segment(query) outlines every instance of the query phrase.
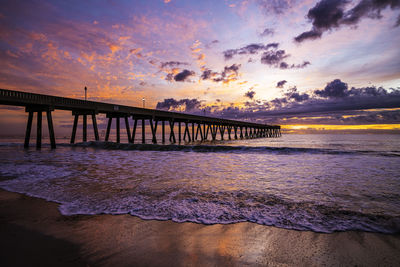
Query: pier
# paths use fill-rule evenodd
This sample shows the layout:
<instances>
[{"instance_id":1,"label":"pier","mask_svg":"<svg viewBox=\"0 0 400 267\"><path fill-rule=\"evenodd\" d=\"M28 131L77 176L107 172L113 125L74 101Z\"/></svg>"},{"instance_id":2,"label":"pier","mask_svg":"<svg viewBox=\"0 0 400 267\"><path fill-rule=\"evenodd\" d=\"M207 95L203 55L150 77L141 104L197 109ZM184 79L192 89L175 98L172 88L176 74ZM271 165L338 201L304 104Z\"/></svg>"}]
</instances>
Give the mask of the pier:
<instances>
[{"instance_id":1,"label":"pier","mask_svg":"<svg viewBox=\"0 0 400 267\"><path fill-rule=\"evenodd\" d=\"M82 117L83 142L87 141L88 116L92 122L95 140L100 141L96 117L99 114L105 114L108 121L105 137L105 141L109 140L113 120L115 120L116 142L119 143L121 134L120 119L124 120L126 127L126 132L129 144L135 142L137 128L141 126L141 143L145 143L146 120L149 123L153 143L166 143L166 134L170 143L215 140L226 140L260 138L271 138L281 136L280 126L255 123L182 113L136 107L55 96L0 89L0 105L24 106L28 115L24 146L29 147L31 131L34 114L36 114L37 124L36 147L41 149L42 137L42 114L46 112L51 148L56 148L55 136L52 118L52 112L56 110L66 110L71 111L74 118L70 142L74 144L79 121ZM157 130L161 126L161 140L157 140ZM130 119L134 128L130 128Z\"/></svg>"}]
</instances>

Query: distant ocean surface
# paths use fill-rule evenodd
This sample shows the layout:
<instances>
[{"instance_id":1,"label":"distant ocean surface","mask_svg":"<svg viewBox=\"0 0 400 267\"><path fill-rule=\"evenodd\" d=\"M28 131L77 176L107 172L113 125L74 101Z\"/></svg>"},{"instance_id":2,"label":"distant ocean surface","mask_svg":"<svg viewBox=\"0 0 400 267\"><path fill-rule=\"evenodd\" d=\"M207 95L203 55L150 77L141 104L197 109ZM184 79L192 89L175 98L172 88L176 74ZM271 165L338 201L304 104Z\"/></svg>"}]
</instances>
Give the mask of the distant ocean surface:
<instances>
[{"instance_id":1,"label":"distant ocean surface","mask_svg":"<svg viewBox=\"0 0 400 267\"><path fill-rule=\"evenodd\" d=\"M58 149L52 150L46 145L38 152L34 147L34 142L29 150L23 150L23 140L0 140L0 188L60 203L60 212L65 215L82 214L130 214L145 219L170 220L178 222L194 222L206 224L242 222L246 221L289 229L306 230L329 233L336 231L356 230L386 233L400 233L400 135L378 134L336 134L306 135L286 134L279 138L266 138L188 145L135 145L95 142L70 146L67 139L58 140Z\"/></svg>"}]
</instances>

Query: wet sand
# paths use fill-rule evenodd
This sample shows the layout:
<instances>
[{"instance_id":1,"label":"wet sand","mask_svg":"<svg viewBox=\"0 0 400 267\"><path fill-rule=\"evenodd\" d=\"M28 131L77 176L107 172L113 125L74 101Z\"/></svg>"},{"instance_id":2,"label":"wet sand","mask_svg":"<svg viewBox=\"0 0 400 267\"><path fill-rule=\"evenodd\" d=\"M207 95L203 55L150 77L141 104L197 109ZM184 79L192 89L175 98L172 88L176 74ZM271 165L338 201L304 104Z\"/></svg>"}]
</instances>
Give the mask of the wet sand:
<instances>
[{"instance_id":1,"label":"wet sand","mask_svg":"<svg viewBox=\"0 0 400 267\"><path fill-rule=\"evenodd\" d=\"M315 266L400 266L400 235L389 235L360 232L345 232L329 234L289 230L249 223L241 223L226 225L204 225L192 223L176 223L169 221L143 220L129 215L86 215L64 216L59 213L57 204L40 199L0 190L0 266L180 266Z\"/></svg>"}]
</instances>

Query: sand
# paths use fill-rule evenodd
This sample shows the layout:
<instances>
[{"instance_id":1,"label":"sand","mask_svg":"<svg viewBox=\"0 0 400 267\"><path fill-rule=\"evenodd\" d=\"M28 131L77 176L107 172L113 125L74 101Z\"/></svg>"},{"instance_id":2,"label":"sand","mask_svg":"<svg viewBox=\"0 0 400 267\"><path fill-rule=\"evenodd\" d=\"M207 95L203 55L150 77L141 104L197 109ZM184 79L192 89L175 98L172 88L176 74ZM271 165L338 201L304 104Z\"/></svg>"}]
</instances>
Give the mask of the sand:
<instances>
[{"instance_id":1,"label":"sand","mask_svg":"<svg viewBox=\"0 0 400 267\"><path fill-rule=\"evenodd\" d=\"M356 266L400 266L400 235L390 235L360 232L344 232L329 234L290 230L250 223L239 223L227 225L204 225L193 223L176 223L169 221L143 220L129 215L87 215L63 216L58 210L58 204L19 194L0 190L0 266L212 266Z\"/></svg>"}]
</instances>

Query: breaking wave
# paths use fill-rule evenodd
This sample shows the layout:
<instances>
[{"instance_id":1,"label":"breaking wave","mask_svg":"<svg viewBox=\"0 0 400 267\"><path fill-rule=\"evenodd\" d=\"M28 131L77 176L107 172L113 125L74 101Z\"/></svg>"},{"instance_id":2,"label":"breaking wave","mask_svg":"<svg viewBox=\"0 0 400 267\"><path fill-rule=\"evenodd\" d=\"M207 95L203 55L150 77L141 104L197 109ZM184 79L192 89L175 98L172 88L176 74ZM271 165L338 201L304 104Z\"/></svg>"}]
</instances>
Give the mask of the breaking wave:
<instances>
[{"instance_id":1,"label":"breaking wave","mask_svg":"<svg viewBox=\"0 0 400 267\"><path fill-rule=\"evenodd\" d=\"M147 144L132 144L109 142L98 142L90 141L92 142L78 143L71 146L86 147L114 150L127 150L150 151L175 151L188 152L211 153L270 153L287 155L292 154L305 154L303 153L316 154L349 155L353 154L385 156L386 157L400 157L400 151L385 151L353 150L343 150L323 148L284 147L262 146L239 146L217 145L197 144L199 145L174 145L176 144L169 145ZM70 146L68 143L63 145Z\"/></svg>"}]
</instances>

